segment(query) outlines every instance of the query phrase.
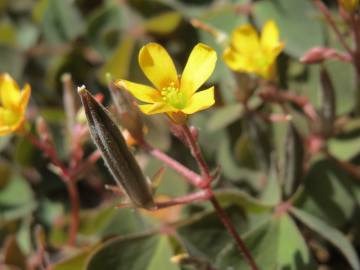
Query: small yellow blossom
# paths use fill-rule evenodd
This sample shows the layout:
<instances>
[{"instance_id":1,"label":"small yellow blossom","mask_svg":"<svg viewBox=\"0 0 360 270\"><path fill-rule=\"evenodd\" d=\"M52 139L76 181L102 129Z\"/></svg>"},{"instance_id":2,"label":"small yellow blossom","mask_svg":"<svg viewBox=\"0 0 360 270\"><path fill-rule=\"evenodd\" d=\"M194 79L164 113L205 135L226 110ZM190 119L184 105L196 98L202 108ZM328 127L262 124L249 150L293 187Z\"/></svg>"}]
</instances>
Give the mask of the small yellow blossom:
<instances>
[{"instance_id":1,"label":"small yellow blossom","mask_svg":"<svg viewBox=\"0 0 360 270\"><path fill-rule=\"evenodd\" d=\"M189 57L181 77L177 73L175 66L171 58L165 49L160 45L156 43L150 43L141 48L139 55L139 65L147 77L155 87L152 87L123 80L117 80L116 85L122 86L138 99L147 104L139 105L140 109L146 114L166 113L175 123L181 124L185 122L188 114L192 114L198 111L206 109L214 104L214 86L202 91L196 92L205 82L214 71L217 58L216 52L211 48L204 44L199 43L193 49Z\"/></svg>"},{"instance_id":2,"label":"small yellow blossom","mask_svg":"<svg viewBox=\"0 0 360 270\"><path fill-rule=\"evenodd\" d=\"M9 74L5 73L0 75L0 136L4 136L9 134L18 130L22 127L25 120L25 113L26 109L30 96L31 92L31 88L27 83L21 92L17 84Z\"/></svg>"},{"instance_id":3,"label":"small yellow blossom","mask_svg":"<svg viewBox=\"0 0 360 270\"><path fill-rule=\"evenodd\" d=\"M279 41L279 31L275 21L268 21L264 26L260 37L253 26L249 24L242 25L234 30L232 34L230 46L225 49L223 56L225 63L233 70L239 72L254 73L266 79L272 79L275 74L275 64L277 56L279 55L284 47L283 43Z\"/></svg>"},{"instance_id":4,"label":"small yellow blossom","mask_svg":"<svg viewBox=\"0 0 360 270\"><path fill-rule=\"evenodd\" d=\"M351 13L355 12L358 9L359 5L359 0L339 0L339 2L340 6L348 12Z\"/></svg>"}]
</instances>

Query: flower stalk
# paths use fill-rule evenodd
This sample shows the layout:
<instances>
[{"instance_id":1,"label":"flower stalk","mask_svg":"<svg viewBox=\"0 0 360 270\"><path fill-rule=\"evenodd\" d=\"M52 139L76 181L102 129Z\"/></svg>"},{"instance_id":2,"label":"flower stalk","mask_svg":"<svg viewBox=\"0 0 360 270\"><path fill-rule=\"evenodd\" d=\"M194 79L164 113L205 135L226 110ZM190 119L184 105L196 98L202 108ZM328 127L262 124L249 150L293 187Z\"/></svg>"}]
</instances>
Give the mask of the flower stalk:
<instances>
[{"instance_id":1,"label":"flower stalk","mask_svg":"<svg viewBox=\"0 0 360 270\"><path fill-rule=\"evenodd\" d=\"M76 243L76 239L79 226L79 219L80 203L78 191L76 185L76 176L72 173L70 169L65 166L60 160L57 155L55 148L45 143L30 133L26 133L25 136L32 144L40 150L50 159L52 164L56 166L59 170L59 175L61 179L64 183L67 189L70 201L71 210L71 214L70 223L68 231L68 244L73 247Z\"/></svg>"},{"instance_id":2,"label":"flower stalk","mask_svg":"<svg viewBox=\"0 0 360 270\"><path fill-rule=\"evenodd\" d=\"M212 188L210 185L214 178L210 173L210 170L206 162L203 157L200 147L197 141L193 136L188 126L186 125L182 125L185 136L188 142L189 147L194 158L197 162L202 175L202 183L201 185L203 190L207 190L212 195L209 199L221 221L228 232L232 237L235 241L236 245L243 256L250 266L252 270L258 270L256 263L247 247L234 226L229 217L224 210L214 195L213 195Z\"/></svg>"}]
</instances>

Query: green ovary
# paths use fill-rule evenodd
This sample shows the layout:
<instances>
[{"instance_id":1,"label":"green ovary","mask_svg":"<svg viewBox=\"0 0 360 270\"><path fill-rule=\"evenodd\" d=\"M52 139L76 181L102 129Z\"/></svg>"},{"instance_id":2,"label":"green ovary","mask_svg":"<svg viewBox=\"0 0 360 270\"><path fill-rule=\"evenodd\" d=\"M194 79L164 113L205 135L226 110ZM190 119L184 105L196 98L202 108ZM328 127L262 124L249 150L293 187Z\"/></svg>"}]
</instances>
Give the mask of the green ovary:
<instances>
[{"instance_id":1,"label":"green ovary","mask_svg":"<svg viewBox=\"0 0 360 270\"><path fill-rule=\"evenodd\" d=\"M178 88L177 88L172 84L169 85L171 86L165 87L163 88L161 92L162 98L165 102L175 108L180 110L185 108L187 104L187 100L185 96L182 92L180 92Z\"/></svg>"}]
</instances>

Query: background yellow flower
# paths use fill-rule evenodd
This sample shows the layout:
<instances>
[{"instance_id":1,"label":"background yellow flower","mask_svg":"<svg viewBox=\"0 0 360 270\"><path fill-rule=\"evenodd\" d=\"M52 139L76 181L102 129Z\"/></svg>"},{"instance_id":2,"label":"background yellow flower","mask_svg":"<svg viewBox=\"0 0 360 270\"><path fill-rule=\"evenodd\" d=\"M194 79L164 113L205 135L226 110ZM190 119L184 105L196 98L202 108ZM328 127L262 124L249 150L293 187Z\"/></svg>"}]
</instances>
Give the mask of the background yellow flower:
<instances>
[{"instance_id":1,"label":"background yellow flower","mask_svg":"<svg viewBox=\"0 0 360 270\"><path fill-rule=\"evenodd\" d=\"M9 74L5 73L0 76L0 136L4 136L16 131L21 128L25 120L25 113L28 102L30 97L31 89L27 83L21 92L17 84Z\"/></svg>"},{"instance_id":2,"label":"background yellow flower","mask_svg":"<svg viewBox=\"0 0 360 270\"><path fill-rule=\"evenodd\" d=\"M223 56L225 62L232 70L240 72L254 73L266 79L271 79L274 75L276 59L284 47L283 43L279 41L279 31L275 21L268 21L264 26L260 37L252 25L248 24L240 26L233 31L231 39L231 43L229 47L225 49Z\"/></svg>"},{"instance_id":3,"label":"background yellow flower","mask_svg":"<svg viewBox=\"0 0 360 270\"><path fill-rule=\"evenodd\" d=\"M358 9L359 5L359 0L339 0L339 3L342 8L343 8L347 11L351 13L356 11Z\"/></svg>"},{"instance_id":4,"label":"background yellow flower","mask_svg":"<svg viewBox=\"0 0 360 270\"><path fill-rule=\"evenodd\" d=\"M217 58L216 52L207 45L200 43L194 47L189 57L181 77L179 78L174 64L171 58L165 49L160 45L156 43L149 43L142 48L139 53L139 64L142 70L156 88L123 80L116 81L117 86L122 86L137 98L147 104L140 105L140 109L146 114L167 113L172 120L177 123L183 123L186 119L186 115L195 113L195 112L206 109L214 104L214 86L200 92L196 92L205 82L210 76L214 70Z\"/></svg>"}]
</instances>

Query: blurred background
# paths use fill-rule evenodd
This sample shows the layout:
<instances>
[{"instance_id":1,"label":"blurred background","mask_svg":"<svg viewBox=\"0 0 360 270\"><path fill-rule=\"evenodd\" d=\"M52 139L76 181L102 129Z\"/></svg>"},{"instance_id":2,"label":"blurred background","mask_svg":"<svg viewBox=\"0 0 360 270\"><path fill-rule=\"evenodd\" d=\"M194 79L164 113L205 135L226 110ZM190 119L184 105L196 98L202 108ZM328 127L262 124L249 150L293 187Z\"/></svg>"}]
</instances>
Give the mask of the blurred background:
<instances>
[{"instance_id":1,"label":"blurred background","mask_svg":"<svg viewBox=\"0 0 360 270\"><path fill-rule=\"evenodd\" d=\"M216 105L210 109L192 116L190 122L199 129L199 140L207 160L212 168L221 167L221 176L218 183L220 199L241 232L251 236L246 240L262 269L351 269L358 269L360 187L359 183L360 145L360 120L356 112L359 105L354 67L349 62L329 61L321 64L307 65L298 61L310 48L322 46L343 50L321 13L310 0L153 0L0 0L0 72L7 72L22 86L28 82L32 89L31 101L27 111L30 129L36 133L36 117L42 116L52 134L59 158L67 165L71 149L66 131L66 102L64 96L64 74L71 74L71 89L84 84L94 94L102 93L103 103L110 106L111 101L106 74L110 73L113 79L128 79L135 82L149 84L139 67L137 59L139 49L151 40L162 44L173 58L179 72L183 69L192 48L200 41L217 50L219 60L214 73L206 85L216 85ZM124 260L139 260L148 265L148 269L248 269L234 249L226 233L206 203L187 207L177 207L165 212L152 214L126 209L118 210L113 207L120 200L103 186L114 183L101 160L76 182L80 198L80 223L77 247L67 248L67 229L69 225L70 204L66 187L46 157L21 135L0 137L0 247L0 269L83 269L90 255L104 239L146 231L156 226L177 221L176 233L151 243L149 250L159 250L162 255L144 257L145 251L141 249L145 242L117 242L119 250L128 249L117 263L106 265L111 253L101 253L87 269L99 269L102 261L105 269L146 269L124 264ZM269 122L255 114L245 112L240 100L241 92L238 79L222 60L223 51L233 30L244 23L252 23L259 31L266 20L275 20L285 47L277 62L279 88L304 97L320 112L325 107L320 73L324 66L332 82L334 98L332 109L336 117L331 120L342 127L321 139L332 158L320 151L311 152L312 146L317 143L314 130L298 107L292 105L289 111L296 131L292 134L289 122ZM196 171L196 165L187 149L172 135L166 118L162 116L144 117L148 131L146 137L150 143ZM191 189L181 177L167 169L157 193L168 198L187 194ZM273 217L281 203L289 200L298 208L326 224L324 228L304 217L301 222L287 214L281 219L274 221ZM147 176L155 175L162 163L150 158L135 146L137 157ZM29 261L39 254L39 246L46 248L52 268L29 267ZM280 106L264 104L258 96L253 95L250 102L252 107L264 113L282 113ZM323 1L335 18L339 28L347 35L349 31L340 18L337 1ZM170 262L170 256L188 252L194 259L178 265ZM94 151L94 146L88 138L80 145L86 157ZM41 224L46 239L42 246L34 231L37 224ZM80 110L80 101L74 93L76 108ZM77 121L85 121L79 113ZM293 168L289 176L287 168Z\"/></svg>"}]
</instances>

